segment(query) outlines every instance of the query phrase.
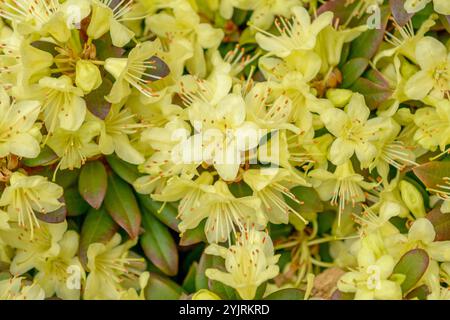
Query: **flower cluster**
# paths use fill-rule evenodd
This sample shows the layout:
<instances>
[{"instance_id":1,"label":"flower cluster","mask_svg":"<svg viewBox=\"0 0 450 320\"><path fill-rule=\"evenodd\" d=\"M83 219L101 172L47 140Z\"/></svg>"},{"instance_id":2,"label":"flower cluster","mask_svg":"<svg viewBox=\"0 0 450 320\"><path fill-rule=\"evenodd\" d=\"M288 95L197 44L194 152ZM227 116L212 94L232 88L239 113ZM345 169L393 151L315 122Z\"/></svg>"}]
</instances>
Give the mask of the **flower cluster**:
<instances>
[{"instance_id":1,"label":"flower cluster","mask_svg":"<svg viewBox=\"0 0 450 320\"><path fill-rule=\"evenodd\" d=\"M383 0L339 1L271 0L0 0L0 299L258 299L262 298L323 299L450 299L450 40L449 0L408 0L399 6Z\"/></svg>"}]
</instances>

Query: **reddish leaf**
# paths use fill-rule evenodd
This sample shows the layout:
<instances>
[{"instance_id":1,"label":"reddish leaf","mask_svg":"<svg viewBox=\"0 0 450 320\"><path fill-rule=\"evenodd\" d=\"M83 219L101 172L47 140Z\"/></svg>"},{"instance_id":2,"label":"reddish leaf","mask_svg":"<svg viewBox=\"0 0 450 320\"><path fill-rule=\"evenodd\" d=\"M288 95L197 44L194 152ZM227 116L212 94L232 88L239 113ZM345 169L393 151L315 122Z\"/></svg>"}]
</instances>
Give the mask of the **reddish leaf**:
<instances>
[{"instance_id":1,"label":"reddish leaf","mask_svg":"<svg viewBox=\"0 0 450 320\"><path fill-rule=\"evenodd\" d=\"M450 240L450 214L448 213L442 213L439 207L436 207L428 213L426 217L433 224L436 234L435 241L445 241Z\"/></svg>"},{"instance_id":2,"label":"reddish leaf","mask_svg":"<svg viewBox=\"0 0 450 320\"><path fill-rule=\"evenodd\" d=\"M108 183L107 182L107 175L106 170L103 164L99 161L95 161L93 162L89 162L83 166L80 173L78 186L80 194L92 207L98 209L102 204L105 197L106 192Z\"/></svg>"},{"instance_id":3,"label":"reddish leaf","mask_svg":"<svg viewBox=\"0 0 450 320\"><path fill-rule=\"evenodd\" d=\"M395 20L399 26L403 27L411 18L414 14L411 14L407 13L404 7L404 0L389 0L389 4L391 9L391 12Z\"/></svg>"}]
</instances>

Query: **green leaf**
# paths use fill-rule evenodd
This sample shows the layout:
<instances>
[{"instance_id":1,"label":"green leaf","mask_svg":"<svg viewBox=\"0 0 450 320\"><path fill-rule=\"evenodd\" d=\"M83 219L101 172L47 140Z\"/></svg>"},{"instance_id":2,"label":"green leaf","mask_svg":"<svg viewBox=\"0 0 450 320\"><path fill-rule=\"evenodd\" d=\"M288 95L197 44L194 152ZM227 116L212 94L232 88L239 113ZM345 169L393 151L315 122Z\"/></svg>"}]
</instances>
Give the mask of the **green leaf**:
<instances>
[{"instance_id":1,"label":"green leaf","mask_svg":"<svg viewBox=\"0 0 450 320\"><path fill-rule=\"evenodd\" d=\"M79 176L80 170L78 169L74 169L76 170L61 170L57 172L55 182L59 185L65 189L69 187L74 186L77 182ZM53 174L53 170L50 170L51 174ZM50 180L53 177L49 177Z\"/></svg>"},{"instance_id":2,"label":"green leaf","mask_svg":"<svg viewBox=\"0 0 450 320\"><path fill-rule=\"evenodd\" d=\"M426 251L422 249L413 249L404 254L394 268L393 274L401 274L405 275L405 278L401 285L402 291L405 294L414 287L414 286L422 277L426 271L428 267L429 263L429 259L428 255Z\"/></svg>"},{"instance_id":3,"label":"green leaf","mask_svg":"<svg viewBox=\"0 0 450 320\"><path fill-rule=\"evenodd\" d=\"M41 150L40 154L35 158L24 158L22 161L23 164L28 167L32 167L47 166L55 162L58 158L58 157L54 151L46 145Z\"/></svg>"},{"instance_id":4,"label":"green leaf","mask_svg":"<svg viewBox=\"0 0 450 320\"><path fill-rule=\"evenodd\" d=\"M228 186L230 191L235 197L239 198L253 195L253 191L252 190L244 181L241 181L237 183L233 183Z\"/></svg>"},{"instance_id":5,"label":"green leaf","mask_svg":"<svg viewBox=\"0 0 450 320\"><path fill-rule=\"evenodd\" d=\"M179 245L182 246L188 246L200 243L201 242L207 242L206 237L204 230L206 220L203 220L196 228L187 230L183 233L180 239Z\"/></svg>"},{"instance_id":6,"label":"green leaf","mask_svg":"<svg viewBox=\"0 0 450 320\"><path fill-rule=\"evenodd\" d=\"M178 253L176 244L166 226L159 221L149 212L143 212L142 224L145 231L140 237L140 243L147 258L156 266L167 275L174 276L178 273Z\"/></svg>"},{"instance_id":7,"label":"green leaf","mask_svg":"<svg viewBox=\"0 0 450 320\"><path fill-rule=\"evenodd\" d=\"M177 219L178 211L174 204L170 203L164 203L155 201L148 195L137 194L137 196L140 204L146 209L150 212L159 220L167 226L173 230L179 233L178 225L180 221Z\"/></svg>"},{"instance_id":8,"label":"green leaf","mask_svg":"<svg viewBox=\"0 0 450 320\"><path fill-rule=\"evenodd\" d=\"M81 229L80 239L79 254L80 260L85 267L87 263L87 250L90 244L95 243L107 243L118 230L118 226L108 214L103 207L98 210L91 208L87 214Z\"/></svg>"},{"instance_id":9,"label":"green leaf","mask_svg":"<svg viewBox=\"0 0 450 320\"><path fill-rule=\"evenodd\" d=\"M104 202L105 202L105 206L108 212L117 224L121 226L128 234L134 240L139 234L141 223L141 213L131 186L117 176L112 172L108 174L108 186Z\"/></svg>"},{"instance_id":10,"label":"green leaf","mask_svg":"<svg viewBox=\"0 0 450 320\"><path fill-rule=\"evenodd\" d=\"M80 173L78 185L80 194L92 207L97 209L101 207L102 204L105 197L108 183L106 170L103 164L99 161L93 161L85 164L82 168Z\"/></svg>"},{"instance_id":11,"label":"green leaf","mask_svg":"<svg viewBox=\"0 0 450 320\"><path fill-rule=\"evenodd\" d=\"M404 7L404 0L389 0L389 4L391 9L391 12L395 20L399 26L403 27L411 18L414 14L411 14L407 13Z\"/></svg>"},{"instance_id":12,"label":"green leaf","mask_svg":"<svg viewBox=\"0 0 450 320\"><path fill-rule=\"evenodd\" d=\"M385 34L387 23L390 16L390 11L389 6L384 6L380 8L381 14L381 28L377 28L368 30L363 33L357 38L352 42L350 50L350 59L357 58L362 58L371 59L377 52L380 46L383 41Z\"/></svg>"},{"instance_id":13,"label":"green leaf","mask_svg":"<svg viewBox=\"0 0 450 320\"><path fill-rule=\"evenodd\" d=\"M424 284L414 289L409 293L407 294L406 299L411 300L411 299L426 300L427 296L431 293L427 285Z\"/></svg>"},{"instance_id":14,"label":"green leaf","mask_svg":"<svg viewBox=\"0 0 450 320\"><path fill-rule=\"evenodd\" d=\"M287 203L295 210L300 213L305 213L320 212L324 210L323 204L317 192L314 188L301 186L298 186L291 189L291 193L295 195L295 197L303 204L298 204L291 199L287 197L285 197Z\"/></svg>"},{"instance_id":15,"label":"green leaf","mask_svg":"<svg viewBox=\"0 0 450 320\"><path fill-rule=\"evenodd\" d=\"M438 185L445 185L443 178L450 177L450 161L432 161L413 168L413 171L415 174L422 182L427 188L439 189Z\"/></svg>"},{"instance_id":16,"label":"green leaf","mask_svg":"<svg viewBox=\"0 0 450 320\"><path fill-rule=\"evenodd\" d=\"M304 298L305 292L299 289L291 288L287 288L289 289L283 289L275 292L265 297L263 300L304 300Z\"/></svg>"},{"instance_id":17,"label":"green leaf","mask_svg":"<svg viewBox=\"0 0 450 320\"><path fill-rule=\"evenodd\" d=\"M348 61L344 64L342 68L343 80L342 86L343 88L347 88L351 86L364 72L368 66L370 61L366 58L362 57L358 58L354 58Z\"/></svg>"},{"instance_id":18,"label":"green leaf","mask_svg":"<svg viewBox=\"0 0 450 320\"><path fill-rule=\"evenodd\" d=\"M114 172L121 178L130 184L131 184L138 179L141 175L138 170L137 166L131 164L124 161L117 157L117 155L113 154L105 157L108 163Z\"/></svg>"},{"instance_id":19,"label":"green leaf","mask_svg":"<svg viewBox=\"0 0 450 320\"><path fill-rule=\"evenodd\" d=\"M74 216L78 216L84 214L90 207L88 203L83 199L78 190L78 188L74 187L70 187L72 188L65 189L64 192L64 198L66 206L67 214L67 215L72 217Z\"/></svg>"},{"instance_id":20,"label":"green leaf","mask_svg":"<svg viewBox=\"0 0 450 320\"><path fill-rule=\"evenodd\" d=\"M195 281L195 279L197 271L198 263L196 262L194 262L190 267L186 276L184 280L182 285L183 289L189 293L193 293L196 292Z\"/></svg>"},{"instance_id":21,"label":"green leaf","mask_svg":"<svg viewBox=\"0 0 450 320\"><path fill-rule=\"evenodd\" d=\"M440 209L440 207L436 207L427 214L426 217L432 223L436 233L436 237L435 237L434 241L446 241L450 240L450 214L448 213L442 213Z\"/></svg>"},{"instance_id":22,"label":"green leaf","mask_svg":"<svg viewBox=\"0 0 450 320\"><path fill-rule=\"evenodd\" d=\"M178 300L183 293L183 289L177 284L165 276L159 275L155 273L151 273L150 276L149 281L145 289L145 296L147 300Z\"/></svg>"}]
</instances>

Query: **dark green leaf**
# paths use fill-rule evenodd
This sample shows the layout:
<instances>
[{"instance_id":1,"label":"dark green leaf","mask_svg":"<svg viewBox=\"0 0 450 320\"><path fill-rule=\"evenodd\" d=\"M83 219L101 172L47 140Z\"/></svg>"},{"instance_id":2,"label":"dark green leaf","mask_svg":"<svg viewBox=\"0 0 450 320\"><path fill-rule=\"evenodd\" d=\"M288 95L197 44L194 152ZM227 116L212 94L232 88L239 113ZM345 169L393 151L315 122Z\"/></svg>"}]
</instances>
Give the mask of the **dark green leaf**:
<instances>
[{"instance_id":1,"label":"dark green leaf","mask_svg":"<svg viewBox=\"0 0 450 320\"><path fill-rule=\"evenodd\" d=\"M135 239L139 234L141 223L141 215L132 187L112 172L108 174L108 186L105 198L105 206L108 212L116 222L118 224L125 230L132 239Z\"/></svg>"},{"instance_id":2,"label":"dark green leaf","mask_svg":"<svg viewBox=\"0 0 450 320\"><path fill-rule=\"evenodd\" d=\"M344 64L342 68L343 80L342 86L343 88L347 88L351 86L364 72L369 64L369 60L366 58L363 57L359 58L354 58L348 61Z\"/></svg>"},{"instance_id":3,"label":"dark green leaf","mask_svg":"<svg viewBox=\"0 0 450 320\"><path fill-rule=\"evenodd\" d=\"M69 216L78 216L83 214L88 210L90 206L89 205L82 197L78 192L78 188L74 187L70 187L72 188L65 189L64 192L64 198L66 206L67 214Z\"/></svg>"},{"instance_id":4,"label":"dark green leaf","mask_svg":"<svg viewBox=\"0 0 450 320\"><path fill-rule=\"evenodd\" d=\"M184 280L182 285L183 289L189 293L193 293L196 292L195 281L197 271L198 263L196 262L194 262L190 267L188 272Z\"/></svg>"},{"instance_id":5,"label":"dark green leaf","mask_svg":"<svg viewBox=\"0 0 450 320\"><path fill-rule=\"evenodd\" d=\"M155 273L151 273L150 276L149 281L145 289L145 296L147 300L178 300L183 292L183 289L177 284L165 276L159 275Z\"/></svg>"},{"instance_id":6,"label":"dark green leaf","mask_svg":"<svg viewBox=\"0 0 450 320\"><path fill-rule=\"evenodd\" d=\"M143 216L142 223L145 230L144 234L140 236L140 242L146 256L151 262L167 275L174 276L178 273L178 251L175 242L166 226L159 221L149 212L143 212Z\"/></svg>"},{"instance_id":7,"label":"dark green leaf","mask_svg":"<svg viewBox=\"0 0 450 320\"><path fill-rule=\"evenodd\" d=\"M138 194L137 196L140 204L146 209L153 214L156 218L176 232L180 232L178 228L179 220L177 219L178 211L174 204L170 203L163 203L155 201L148 195L144 195Z\"/></svg>"}]
</instances>

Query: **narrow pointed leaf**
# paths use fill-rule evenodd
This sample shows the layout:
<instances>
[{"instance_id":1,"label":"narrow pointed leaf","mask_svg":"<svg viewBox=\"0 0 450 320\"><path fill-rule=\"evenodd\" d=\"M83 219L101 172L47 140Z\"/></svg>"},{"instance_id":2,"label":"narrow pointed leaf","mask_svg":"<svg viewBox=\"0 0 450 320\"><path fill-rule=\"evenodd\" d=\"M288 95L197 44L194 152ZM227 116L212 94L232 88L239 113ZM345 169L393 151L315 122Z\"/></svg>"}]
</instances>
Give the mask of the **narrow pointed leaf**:
<instances>
[{"instance_id":1,"label":"narrow pointed leaf","mask_svg":"<svg viewBox=\"0 0 450 320\"><path fill-rule=\"evenodd\" d=\"M108 212L117 224L121 226L128 234L132 239L136 238L139 234L141 223L141 213L131 186L117 176L112 172L108 174L108 186L105 198L105 206Z\"/></svg>"},{"instance_id":2,"label":"narrow pointed leaf","mask_svg":"<svg viewBox=\"0 0 450 320\"><path fill-rule=\"evenodd\" d=\"M178 254L177 247L173 238L165 225L164 225L154 217L151 213L143 211L142 224L145 231L140 237L140 242L146 256L151 262L167 275L174 276L178 273Z\"/></svg>"},{"instance_id":3,"label":"narrow pointed leaf","mask_svg":"<svg viewBox=\"0 0 450 320\"><path fill-rule=\"evenodd\" d=\"M124 161L117 157L117 155L113 154L106 157L108 163L114 172L121 178L130 184L131 184L141 176L141 175L138 170L137 166L131 164Z\"/></svg>"},{"instance_id":4,"label":"narrow pointed leaf","mask_svg":"<svg viewBox=\"0 0 450 320\"><path fill-rule=\"evenodd\" d=\"M178 213L178 209L171 203L162 203L154 200L148 195L137 194L137 196L140 204L146 209L153 214L156 218L174 231L179 232L178 225L180 221L177 217Z\"/></svg>"}]
</instances>

